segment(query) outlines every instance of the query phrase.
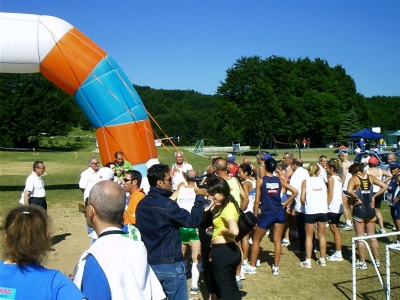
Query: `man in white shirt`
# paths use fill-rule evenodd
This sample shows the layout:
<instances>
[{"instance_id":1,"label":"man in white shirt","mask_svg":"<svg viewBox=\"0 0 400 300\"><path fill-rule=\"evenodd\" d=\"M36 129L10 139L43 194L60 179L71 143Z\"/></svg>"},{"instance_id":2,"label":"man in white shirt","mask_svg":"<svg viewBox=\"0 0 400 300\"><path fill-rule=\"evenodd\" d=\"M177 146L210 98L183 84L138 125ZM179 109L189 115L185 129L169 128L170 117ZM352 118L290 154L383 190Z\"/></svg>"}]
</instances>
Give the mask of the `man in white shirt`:
<instances>
[{"instance_id":1,"label":"man in white shirt","mask_svg":"<svg viewBox=\"0 0 400 300\"><path fill-rule=\"evenodd\" d=\"M319 163L317 164L319 168L319 170L318 177L322 178L327 185L328 182L327 177L327 173L326 168L328 160L327 161L327 156L323 155L322 154L319 158Z\"/></svg>"},{"instance_id":2,"label":"man in white shirt","mask_svg":"<svg viewBox=\"0 0 400 300\"><path fill-rule=\"evenodd\" d=\"M303 168L303 161L298 158L294 158L291 167L294 173L291 177L290 184L293 187L298 191L295 201L296 221L299 239L299 248L294 252L297 254L305 254L305 242L306 238L305 227L305 215L304 204L302 204L300 200L302 183L309 175L306 169Z\"/></svg>"},{"instance_id":3,"label":"man in white shirt","mask_svg":"<svg viewBox=\"0 0 400 300\"><path fill-rule=\"evenodd\" d=\"M96 157L91 157L88 161L88 163L89 167L81 173L80 177L79 186L79 187L82 192L83 193L86 188L90 178L92 177L92 175L96 173L99 169L99 163Z\"/></svg>"},{"instance_id":4,"label":"man in white shirt","mask_svg":"<svg viewBox=\"0 0 400 300\"><path fill-rule=\"evenodd\" d=\"M192 165L186 162L184 162L184 158L183 153L184 152L178 151L176 152L175 153L175 157L176 163L173 164L171 168L172 178L172 185L173 191L175 191L179 185L180 183L185 182L185 180L183 176L183 173L193 169Z\"/></svg>"},{"instance_id":5,"label":"man in white shirt","mask_svg":"<svg viewBox=\"0 0 400 300\"><path fill-rule=\"evenodd\" d=\"M35 161L33 164L33 171L28 177L26 181L24 193L24 201L25 205L38 205L42 207L47 210L46 192L44 188L44 183L41 177L45 172L46 169L43 161Z\"/></svg>"},{"instance_id":6,"label":"man in white shirt","mask_svg":"<svg viewBox=\"0 0 400 300\"><path fill-rule=\"evenodd\" d=\"M368 165L368 164L370 157L370 152L369 150L365 150L364 155L364 156L361 160L361 164L365 165L364 166Z\"/></svg>"}]
</instances>

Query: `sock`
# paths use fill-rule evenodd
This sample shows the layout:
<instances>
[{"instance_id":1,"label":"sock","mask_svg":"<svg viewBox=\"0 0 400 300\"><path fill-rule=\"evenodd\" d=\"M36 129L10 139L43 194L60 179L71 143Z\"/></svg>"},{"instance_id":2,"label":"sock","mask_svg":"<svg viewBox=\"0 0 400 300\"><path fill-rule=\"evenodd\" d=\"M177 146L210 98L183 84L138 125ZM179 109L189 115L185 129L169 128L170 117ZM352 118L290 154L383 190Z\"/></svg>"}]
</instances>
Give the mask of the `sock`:
<instances>
[{"instance_id":1,"label":"sock","mask_svg":"<svg viewBox=\"0 0 400 300\"><path fill-rule=\"evenodd\" d=\"M192 277L192 282L191 286L196 288L198 287L199 273L200 275L198 263L193 262L192 265L191 271Z\"/></svg>"},{"instance_id":2,"label":"sock","mask_svg":"<svg viewBox=\"0 0 400 300\"><path fill-rule=\"evenodd\" d=\"M236 281L240 281L241 279L240 280L240 275L236 275Z\"/></svg>"},{"instance_id":3,"label":"sock","mask_svg":"<svg viewBox=\"0 0 400 300\"><path fill-rule=\"evenodd\" d=\"M306 258L305 261L307 263L311 264L311 259Z\"/></svg>"},{"instance_id":4,"label":"sock","mask_svg":"<svg viewBox=\"0 0 400 300\"><path fill-rule=\"evenodd\" d=\"M346 224L351 225L352 225L351 220L346 220Z\"/></svg>"},{"instance_id":5,"label":"sock","mask_svg":"<svg viewBox=\"0 0 400 300\"><path fill-rule=\"evenodd\" d=\"M336 253L338 256L342 256L342 251L336 251Z\"/></svg>"},{"instance_id":6,"label":"sock","mask_svg":"<svg viewBox=\"0 0 400 300\"><path fill-rule=\"evenodd\" d=\"M246 259L244 260L243 261L242 265L248 265L248 260Z\"/></svg>"}]
</instances>

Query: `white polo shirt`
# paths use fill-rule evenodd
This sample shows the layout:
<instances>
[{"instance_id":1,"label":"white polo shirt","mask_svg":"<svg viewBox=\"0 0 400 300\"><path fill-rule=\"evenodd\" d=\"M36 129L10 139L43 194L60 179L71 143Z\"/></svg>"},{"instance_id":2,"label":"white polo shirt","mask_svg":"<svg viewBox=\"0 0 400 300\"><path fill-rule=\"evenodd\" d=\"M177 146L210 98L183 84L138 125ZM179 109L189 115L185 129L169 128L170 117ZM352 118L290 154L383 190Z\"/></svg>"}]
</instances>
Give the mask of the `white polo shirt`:
<instances>
[{"instance_id":1,"label":"white polo shirt","mask_svg":"<svg viewBox=\"0 0 400 300\"><path fill-rule=\"evenodd\" d=\"M34 172L32 172L28 177L26 181L25 188L25 190L31 192L29 197L33 197L42 198L46 196L46 193L44 187L44 182L40 176L39 176Z\"/></svg>"}]
</instances>

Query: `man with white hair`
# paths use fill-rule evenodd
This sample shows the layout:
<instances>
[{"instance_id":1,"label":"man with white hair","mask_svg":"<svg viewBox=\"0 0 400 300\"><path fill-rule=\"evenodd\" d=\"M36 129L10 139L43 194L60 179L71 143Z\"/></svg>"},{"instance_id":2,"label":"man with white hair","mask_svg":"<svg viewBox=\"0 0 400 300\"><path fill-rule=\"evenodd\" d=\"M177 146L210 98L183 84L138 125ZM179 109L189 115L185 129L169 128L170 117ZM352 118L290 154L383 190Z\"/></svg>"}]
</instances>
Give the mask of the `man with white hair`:
<instances>
[{"instance_id":1,"label":"man with white hair","mask_svg":"<svg viewBox=\"0 0 400 300\"><path fill-rule=\"evenodd\" d=\"M99 163L96 157L91 157L88 161L88 165L89 167L81 173L79 183L79 187L82 192L83 193L86 188L89 181L92 175L99 171Z\"/></svg>"},{"instance_id":2,"label":"man with white hair","mask_svg":"<svg viewBox=\"0 0 400 300\"><path fill-rule=\"evenodd\" d=\"M175 152L175 158L176 162L172 165L171 169L172 177L172 188L174 192L178 187L180 183L185 182L185 180L183 174L184 173L188 171L193 169L192 165L184 161L184 159L183 152L179 151Z\"/></svg>"}]
</instances>

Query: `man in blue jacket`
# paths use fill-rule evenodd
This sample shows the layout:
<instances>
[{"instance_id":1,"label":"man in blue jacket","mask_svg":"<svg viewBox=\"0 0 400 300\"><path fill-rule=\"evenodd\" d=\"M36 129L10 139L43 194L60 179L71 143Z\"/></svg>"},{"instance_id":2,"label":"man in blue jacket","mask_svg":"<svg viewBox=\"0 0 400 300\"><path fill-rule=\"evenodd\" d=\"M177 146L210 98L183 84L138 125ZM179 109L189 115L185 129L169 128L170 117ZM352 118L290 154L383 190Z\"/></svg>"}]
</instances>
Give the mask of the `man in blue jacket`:
<instances>
[{"instance_id":1,"label":"man in blue jacket","mask_svg":"<svg viewBox=\"0 0 400 300\"><path fill-rule=\"evenodd\" d=\"M136 210L136 224L141 233L142 239L147 249L148 255L148 261L163 287L165 293L170 300L179 299L188 299L188 293L185 268L183 264L183 258L179 233L179 227L183 227L194 228L200 226L204 204L204 196L207 190L195 188L196 196L194 205L190 213L186 210L178 206L178 204L169 198L172 194L172 179L169 166L164 164L156 164L149 168L147 176L150 184L150 192L139 203Z\"/></svg>"}]
</instances>

